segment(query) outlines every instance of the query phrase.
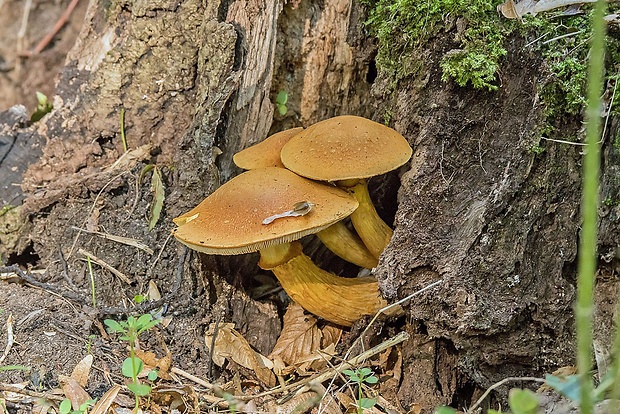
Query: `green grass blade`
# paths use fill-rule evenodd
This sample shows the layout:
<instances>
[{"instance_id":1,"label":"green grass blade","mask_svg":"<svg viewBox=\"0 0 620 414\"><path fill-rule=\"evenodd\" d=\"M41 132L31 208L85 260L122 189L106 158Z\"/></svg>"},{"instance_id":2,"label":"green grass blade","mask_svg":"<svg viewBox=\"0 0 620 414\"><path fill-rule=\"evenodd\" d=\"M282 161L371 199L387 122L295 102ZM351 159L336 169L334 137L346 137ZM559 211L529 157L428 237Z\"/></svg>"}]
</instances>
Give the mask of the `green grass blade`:
<instances>
[{"instance_id":1,"label":"green grass blade","mask_svg":"<svg viewBox=\"0 0 620 414\"><path fill-rule=\"evenodd\" d=\"M591 414L593 410L593 386L590 371L592 367L592 337L593 297L596 267L598 203L599 168L600 164L599 158L600 150L599 145L601 126L601 100L603 77L605 45L605 24L604 19L606 4L605 0L598 0L592 16L593 31L590 54L588 76L588 98L586 136L586 149L583 161L583 188L581 208L582 227L579 250L577 292L577 302L575 311L577 338L577 363L578 371L581 376L581 397L580 410L582 414Z\"/></svg>"}]
</instances>

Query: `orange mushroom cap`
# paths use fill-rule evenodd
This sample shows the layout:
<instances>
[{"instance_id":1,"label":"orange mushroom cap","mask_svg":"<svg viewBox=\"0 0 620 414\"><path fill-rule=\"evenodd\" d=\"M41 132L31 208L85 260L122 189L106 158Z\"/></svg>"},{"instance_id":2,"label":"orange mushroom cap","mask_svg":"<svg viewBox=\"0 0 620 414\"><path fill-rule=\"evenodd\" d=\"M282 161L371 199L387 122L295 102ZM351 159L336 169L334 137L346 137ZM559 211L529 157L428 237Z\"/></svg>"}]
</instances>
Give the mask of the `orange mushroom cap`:
<instances>
[{"instance_id":1,"label":"orange mushroom cap","mask_svg":"<svg viewBox=\"0 0 620 414\"><path fill-rule=\"evenodd\" d=\"M283 146L294 136L304 129L299 127L279 132L268 137L261 142L245 149L237 153L233 156L233 160L236 165L241 168L247 170L266 167L277 167L284 168L280 158L280 153Z\"/></svg>"},{"instance_id":2,"label":"orange mushroom cap","mask_svg":"<svg viewBox=\"0 0 620 414\"><path fill-rule=\"evenodd\" d=\"M351 214L358 206L358 202L343 190L307 180L286 169L270 167L247 171L227 182L192 210L172 220L180 227L174 230L174 236L180 241L193 249L211 254L229 255L253 252L275 244L292 241L321 230ZM278 218L269 224L262 224L265 219L290 210L298 203L304 201L314 204L307 214L291 217Z\"/></svg>"},{"instance_id":3,"label":"orange mushroom cap","mask_svg":"<svg viewBox=\"0 0 620 414\"><path fill-rule=\"evenodd\" d=\"M407 162L412 154L412 149L404 137L396 131L386 126L367 119L355 116L339 116L316 123L294 136L282 148L281 159L285 167L298 174L311 179L325 181L335 181L365 178L386 173L397 168Z\"/></svg>"}]
</instances>

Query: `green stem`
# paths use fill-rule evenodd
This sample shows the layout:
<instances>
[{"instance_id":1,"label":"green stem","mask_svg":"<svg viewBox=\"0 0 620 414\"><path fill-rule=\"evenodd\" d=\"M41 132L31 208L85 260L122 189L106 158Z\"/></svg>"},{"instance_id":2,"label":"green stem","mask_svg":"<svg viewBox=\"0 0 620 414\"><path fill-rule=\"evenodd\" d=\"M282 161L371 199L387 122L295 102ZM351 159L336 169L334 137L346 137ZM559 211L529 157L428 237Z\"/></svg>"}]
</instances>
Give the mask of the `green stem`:
<instances>
[{"instance_id":1,"label":"green stem","mask_svg":"<svg viewBox=\"0 0 620 414\"><path fill-rule=\"evenodd\" d=\"M580 413L585 414L591 414L593 410L593 386L590 371L592 367L592 355L591 351L592 339L593 298L597 260L596 256L597 244L598 195L599 177L599 143L601 127L601 98L605 41L605 0L598 0L594 9L592 20L593 31L589 62L588 85L588 99L586 137L587 144L583 162L583 189L581 209L582 213L582 226L579 252L577 290L577 302L575 311L577 338L577 365L578 371L581 376L581 394Z\"/></svg>"},{"instance_id":2,"label":"green stem","mask_svg":"<svg viewBox=\"0 0 620 414\"><path fill-rule=\"evenodd\" d=\"M132 380L134 384L138 384L137 374L138 376L137 370L135 354L134 348L135 344L135 339L138 335L134 328L130 328L129 336L130 354L131 361L132 367ZM134 413L137 413L139 410L139 396L134 393L135 401Z\"/></svg>"}]
</instances>

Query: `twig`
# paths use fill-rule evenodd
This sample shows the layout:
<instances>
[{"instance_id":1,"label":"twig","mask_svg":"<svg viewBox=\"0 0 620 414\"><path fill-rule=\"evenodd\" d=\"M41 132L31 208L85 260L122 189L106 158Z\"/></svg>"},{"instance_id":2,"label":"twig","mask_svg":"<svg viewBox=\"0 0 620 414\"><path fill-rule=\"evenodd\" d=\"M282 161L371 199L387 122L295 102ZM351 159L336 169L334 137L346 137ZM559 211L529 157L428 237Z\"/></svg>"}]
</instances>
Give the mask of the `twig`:
<instances>
[{"instance_id":1,"label":"twig","mask_svg":"<svg viewBox=\"0 0 620 414\"><path fill-rule=\"evenodd\" d=\"M322 382L328 379L337 372L341 372L346 369L348 369L377 354L382 352L388 348L396 345L408 339L410 335L404 331L395 336L347 361L343 361L339 366L334 369L330 369L323 373L294 383L283 386L279 386L271 390L251 396L234 396L238 399L244 401L280 393L294 389L299 387L298 393L307 385L311 382Z\"/></svg>"},{"instance_id":2,"label":"twig","mask_svg":"<svg viewBox=\"0 0 620 414\"><path fill-rule=\"evenodd\" d=\"M151 266L151 272L153 271L157 263L161 257L168 242L172 236L172 232L171 234L169 234L159 252L156 258Z\"/></svg>"},{"instance_id":3,"label":"twig","mask_svg":"<svg viewBox=\"0 0 620 414\"><path fill-rule=\"evenodd\" d=\"M65 399L64 396L55 395L50 393L43 393L21 388L16 386L5 384L0 383L0 391L5 391L29 396L31 397L49 399L47 400L61 401Z\"/></svg>"},{"instance_id":4,"label":"twig","mask_svg":"<svg viewBox=\"0 0 620 414\"><path fill-rule=\"evenodd\" d=\"M73 281L69 276L69 272L68 265L64 257L62 250L63 249L59 247L58 251L59 255L59 259L62 265L63 269L62 275L65 280L68 284L69 286L75 290L79 290L79 288L75 285Z\"/></svg>"},{"instance_id":5,"label":"twig","mask_svg":"<svg viewBox=\"0 0 620 414\"><path fill-rule=\"evenodd\" d=\"M71 226L72 229L77 231L96 235L108 240L114 241L123 244L135 247L144 251L150 254L150 255L154 254L154 250L147 245L135 239L121 236L111 235L111 234L88 230L74 226Z\"/></svg>"},{"instance_id":6,"label":"twig","mask_svg":"<svg viewBox=\"0 0 620 414\"><path fill-rule=\"evenodd\" d=\"M60 30L67 22L72 13L79 1L80 0L72 0L63 13L52 29L35 47L32 51L21 53L21 57L22 56L26 57L38 54L49 44Z\"/></svg>"},{"instance_id":7,"label":"twig","mask_svg":"<svg viewBox=\"0 0 620 414\"><path fill-rule=\"evenodd\" d=\"M29 284L56 294L65 299L76 302L82 305L91 306L90 302L81 296L71 291L64 291L60 288L56 286L40 282L33 278L32 275L24 271L16 265L0 267L0 273L12 273ZM98 315L117 315L138 314L142 314L158 308L171 301L176 295L177 291L173 290L170 294L165 295L161 300L144 302L130 309L123 307L101 307L95 310Z\"/></svg>"},{"instance_id":8,"label":"twig","mask_svg":"<svg viewBox=\"0 0 620 414\"><path fill-rule=\"evenodd\" d=\"M192 381L208 389L212 389L213 385L210 383L206 381L187 372L173 366L170 370L171 373L175 373L176 374Z\"/></svg>"},{"instance_id":9,"label":"twig","mask_svg":"<svg viewBox=\"0 0 620 414\"><path fill-rule=\"evenodd\" d=\"M23 50L24 39L27 31L29 16L30 11L32 7L32 0L26 0L24 3L24 10L22 15L22 19L19 31L17 35L17 51L19 56Z\"/></svg>"},{"instance_id":10,"label":"twig","mask_svg":"<svg viewBox=\"0 0 620 414\"><path fill-rule=\"evenodd\" d=\"M0 356L0 363L2 363L6 358L11 349L14 342L13 329L13 321L12 314L9 314L6 325L7 327L7 343L4 352L2 356Z\"/></svg>"},{"instance_id":11,"label":"twig","mask_svg":"<svg viewBox=\"0 0 620 414\"><path fill-rule=\"evenodd\" d=\"M364 330L353 343L345 355L344 359L348 358L356 343L359 341L363 350L363 339L365 335L380 315L389 310L395 308L408 301L414 297L421 294L426 291L438 285L443 282L443 278L439 280L434 282L417 291L402 299L379 310L371 320L368 324ZM329 390L332 386L336 378L335 374L327 388Z\"/></svg>"},{"instance_id":12,"label":"twig","mask_svg":"<svg viewBox=\"0 0 620 414\"><path fill-rule=\"evenodd\" d=\"M127 276L104 261L91 253L79 247L78 253L90 258L90 260L104 268L112 273L121 279L121 280L130 285L132 284L132 280Z\"/></svg>"},{"instance_id":13,"label":"twig","mask_svg":"<svg viewBox=\"0 0 620 414\"><path fill-rule=\"evenodd\" d=\"M486 398L490 393L490 392L504 384L508 382L515 381L532 381L541 383L545 383L544 379L533 377L510 377L502 380L494 384L488 388L485 392L476 402L473 406L466 410L466 414L472 413L474 409L476 409Z\"/></svg>"},{"instance_id":14,"label":"twig","mask_svg":"<svg viewBox=\"0 0 620 414\"><path fill-rule=\"evenodd\" d=\"M83 225L85 225L88 219L94 210L95 207L99 198L102 194L105 189L117 179L129 172L127 171L123 171L112 178L104 185L98 193L94 200L92 205L87 215ZM71 257L79 239L81 235L81 231L78 232L74 240L69 252L67 256L67 261Z\"/></svg>"}]
</instances>

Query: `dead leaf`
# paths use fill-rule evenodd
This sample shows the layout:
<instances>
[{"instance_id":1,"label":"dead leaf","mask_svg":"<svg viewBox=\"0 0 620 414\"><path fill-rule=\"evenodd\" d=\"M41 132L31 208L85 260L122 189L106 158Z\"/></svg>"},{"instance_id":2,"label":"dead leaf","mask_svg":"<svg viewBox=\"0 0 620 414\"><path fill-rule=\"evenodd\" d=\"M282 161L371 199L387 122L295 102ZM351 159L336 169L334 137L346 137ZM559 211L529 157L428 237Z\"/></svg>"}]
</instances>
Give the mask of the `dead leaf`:
<instances>
[{"instance_id":1,"label":"dead leaf","mask_svg":"<svg viewBox=\"0 0 620 414\"><path fill-rule=\"evenodd\" d=\"M90 414L106 414L112 403L113 403L121 388L119 385L115 385L106 392L101 398L94 406L90 412Z\"/></svg>"},{"instance_id":2,"label":"dead leaf","mask_svg":"<svg viewBox=\"0 0 620 414\"><path fill-rule=\"evenodd\" d=\"M76 365L71 374L71 378L75 379L83 388L87 385L90 372L93 362L93 356L90 354L85 357Z\"/></svg>"},{"instance_id":3,"label":"dead leaf","mask_svg":"<svg viewBox=\"0 0 620 414\"><path fill-rule=\"evenodd\" d=\"M71 377L62 375L58 375L58 379L66 398L70 400L72 405L73 410L78 410L80 406L92 398L90 396L83 388L78 381Z\"/></svg>"},{"instance_id":4,"label":"dead leaf","mask_svg":"<svg viewBox=\"0 0 620 414\"><path fill-rule=\"evenodd\" d=\"M138 377L146 377L150 371L157 369L159 377L167 380L171 379L169 372L172 363L172 359L170 351L166 349L167 355L161 358L157 358L156 354L152 352L136 349L135 352L137 357L141 359L144 364L144 368Z\"/></svg>"},{"instance_id":5,"label":"dead leaf","mask_svg":"<svg viewBox=\"0 0 620 414\"><path fill-rule=\"evenodd\" d=\"M154 403L161 407L165 407L169 408L168 412L172 412L173 410L177 410L180 412L200 412L199 398L193 388L189 386L176 386L157 386L152 388L151 397Z\"/></svg>"},{"instance_id":6,"label":"dead leaf","mask_svg":"<svg viewBox=\"0 0 620 414\"><path fill-rule=\"evenodd\" d=\"M288 365L295 368L301 375L307 375L307 370L320 370L326 363L324 356L320 355L318 351L324 349L326 354L335 355L335 344L339 341L342 330L332 325L327 325L321 330L317 325L317 319L313 316L305 313L302 307L292 302L284 316L284 327L273 350L269 356L270 359L279 358ZM281 369L282 376L293 371L291 369Z\"/></svg>"},{"instance_id":7,"label":"dead leaf","mask_svg":"<svg viewBox=\"0 0 620 414\"><path fill-rule=\"evenodd\" d=\"M291 303L288 308L283 318L283 329L269 357L271 359L278 355L287 365L294 365L302 359L312 354L321 347L322 334L317 325L317 319L313 316L305 313L302 307L296 303Z\"/></svg>"},{"instance_id":8,"label":"dead leaf","mask_svg":"<svg viewBox=\"0 0 620 414\"><path fill-rule=\"evenodd\" d=\"M149 218L149 224L148 229L149 231L153 229L159 220L165 197L165 191L161 175L160 169L156 166L153 170L151 181L151 188L154 194L151 210Z\"/></svg>"},{"instance_id":9,"label":"dead leaf","mask_svg":"<svg viewBox=\"0 0 620 414\"><path fill-rule=\"evenodd\" d=\"M161 294L155 282L151 279L148 284L148 293L147 295L149 300L153 301L157 301L161 299Z\"/></svg>"},{"instance_id":10,"label":"dead leaf","mask_svg":"<svg viewBox=\"0 0 620 414\"><path fill-rule=\"evenodd\" d=\"M575 4L588 3L592 3L597 0L541 0L537 1L533 0L523 0L519 2L515 2L514 0L507 0L496 8L507 18L512 19L517 18L519 19L527 14L531 14L534 16L539 13L562 7L570 6Z\"/></svg>"},{"instance_id":11,"label":"dead leaf","mask_svg":"<svg viewBox=\"0 0 620 414\"><path fill-rule=\"evenodd\" d=\"M272 371L273 365L272 361L259 353L253 350L249 344L241 334L234 330L234 324L230 323L219 324L215 338L214 350L211 350L216 324L211 324L205 336L205 344L213 356L213 360L219 367L224 364L225 359L229 359L246 368L253 370L259 380L271 387L275 385L275 377Z\"/></svg>"}]
</instances>

